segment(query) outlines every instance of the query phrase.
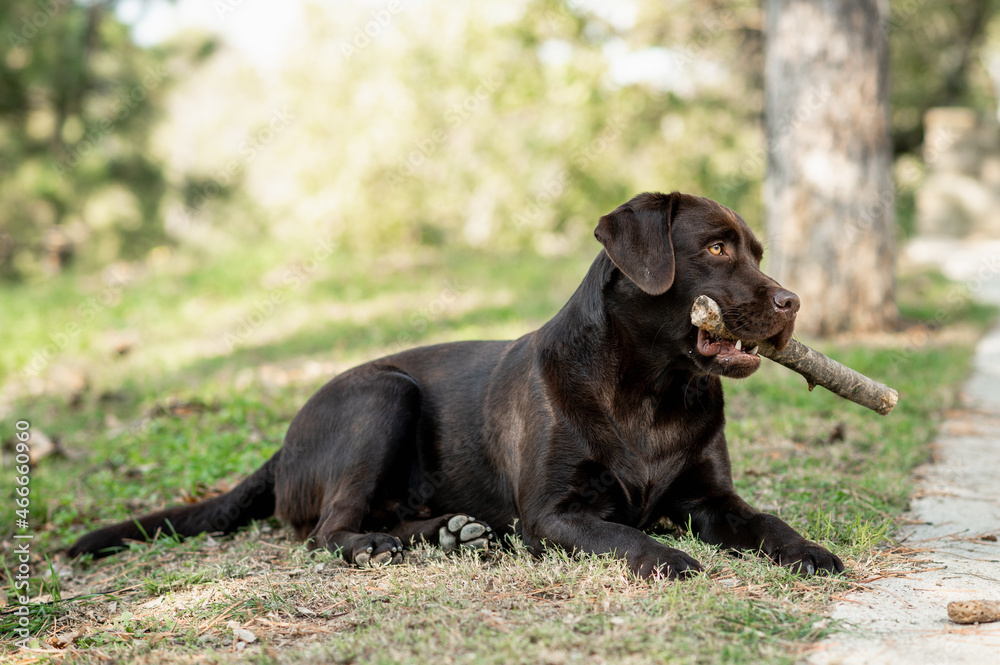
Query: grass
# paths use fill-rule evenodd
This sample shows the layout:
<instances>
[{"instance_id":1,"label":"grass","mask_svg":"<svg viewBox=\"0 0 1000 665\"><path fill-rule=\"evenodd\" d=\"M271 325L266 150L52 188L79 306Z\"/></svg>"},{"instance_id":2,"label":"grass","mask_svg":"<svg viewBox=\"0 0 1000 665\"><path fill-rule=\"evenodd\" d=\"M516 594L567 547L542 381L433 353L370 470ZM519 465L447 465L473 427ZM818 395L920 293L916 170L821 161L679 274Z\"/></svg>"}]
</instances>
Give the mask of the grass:
<instances>
[{"instance_id":1,"label":"grass","mask_svg":"<svg viewBox=\"0 0 1000 665\"><path fill-rule=\"evenodd\" d=\"M972 346L994 312L953 296L956 287L936 275L918 274L901 280L901 310L909 325L903 333L819 347L837 359L900 390L900 404L883 418L818 389L810 394L799 376L769 363L750 380L727 383L729 441L738 488L751 502L778 515L842 556L850 571L842 578L797 578L754 557L733 557L670 528L657 536L690 553L706 565L706 573L684 584L632 580L620 562L600 557L570 558L556 551L534 561L519 545L490 557L446 557L434 549L420 549L401 567L357 571L329 553L308 553L274 521L261 522L232 538L160 539L108 560L70 564L58 550L94 524L226 490L275 451L296 408L331 375L356 363L411 345L460 339L514 337L538 326L563 304L585 272L593 255L553 258L436 252L364 257L265 246L226 257L157 256L120 281L71 275L3 292L0 317L17 325L0 327L0 439L7 441L21 418L57 442L56 452L39 460L31 471L32 601L29 623L38 651L17 652L5 641L0 659L150 662L561 662L790 663L833 628L822 612L831 599L885 567L889 541L910 496L910 470L925 459L936 426L968 370ZM7 639L16 623L10 568L0 578L9 606L0 610L0 633ZM13 512L0 511L4 561L13 566Z\"/></svg>"}]
</instances>

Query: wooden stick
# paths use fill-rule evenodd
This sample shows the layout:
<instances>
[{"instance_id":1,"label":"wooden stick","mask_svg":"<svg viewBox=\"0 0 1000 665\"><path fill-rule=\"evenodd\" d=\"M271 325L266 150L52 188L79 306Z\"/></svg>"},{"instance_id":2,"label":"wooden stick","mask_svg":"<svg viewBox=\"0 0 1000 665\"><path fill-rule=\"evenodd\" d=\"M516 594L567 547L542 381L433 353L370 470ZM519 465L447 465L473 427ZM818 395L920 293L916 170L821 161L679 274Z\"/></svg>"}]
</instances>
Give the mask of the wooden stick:
<instances>
[{"instance_id":1,"label":"wooden stick","mask_svg":"<svg viewBox=\"0 0 1000 665\"><path fill-rule=\"evenodd\" d=\"M969 601L956 601L948 603L947 610L949 618L953 622L961 624L984 623L1000 621L1000 601L977 600Z\"/></svg>"},{"instance_id":2,"label":"wooden stick","mask_svg":"<svg viewBox=\"0 0 1000 665\"><path fill-rule=\"evenodd\" d=\"M758 353L806 377L810 391L818 384L844 398L871 409L882 415L888 414L898 402L898 391L865 376L800 343L792 338L786 347L779 351L767 340L748 340L759 344ZM728 330L723 321L721 311L717 303L705 295L701 295L695 300L691 313L692 324L717 336L736 341L736 336Z\"/></svg>"}]
</instances>

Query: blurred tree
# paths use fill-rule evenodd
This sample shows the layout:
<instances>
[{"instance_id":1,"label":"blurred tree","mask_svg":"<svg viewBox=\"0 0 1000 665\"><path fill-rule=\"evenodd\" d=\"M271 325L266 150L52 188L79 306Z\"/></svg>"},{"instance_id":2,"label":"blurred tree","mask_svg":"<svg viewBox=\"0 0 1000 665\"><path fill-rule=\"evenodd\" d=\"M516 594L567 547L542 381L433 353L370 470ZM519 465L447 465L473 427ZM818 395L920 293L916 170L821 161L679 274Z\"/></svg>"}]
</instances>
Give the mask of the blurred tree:
<instances>
[{"instance_id":1,"label":"blurred tree","mask_svg":"<svg viewBox=\"0 0 1000 665\"><path fill-rule=\"evenodd\" d=\"M889 35L892 78L893 147L896 154L916 153L923 141L923 117L928 109L938 106L969 106L980 109L995 109L995 92L983 56L989 24L1000 8L999 0L952 0L946 3L923 0L892 0L890 13L882 17L884 31Z\"/></svg>"},{"instance_id":2,"label":"blurred tree","mask_svg":"<svg viewBox=\"0 0 1000 665\"><path fill-rule=\"evenodd\" d=\"M668 3L641 0L623 7L551 0L487 0L475 3L431 2L414 12L404 4L398 13L379 6L312 4L298 47L263 93L234 91L232 68L211 66L183 85L185 101L211 110L187 118L171 145L220 146L198 151L198 172L216 174L228 159L237 159L244 189L230 200L214 199L192 215L220 227L251 214L266 220L275 236L311 238L333 235L349 246L366 248L445 243L564 252L593 241L591 233L598 217L639 191L679 189L714 197L740 210L753 223L759 222L759 186L764 163L759 135L754 132L764 101L746 45L760 44L758 1L674 0ZM234 122L233 107L258 111L262 123L278 108L286 109L292 120L250 159L239 156L231 138L228 158L218 139ZM227 105L196 100L196 96L226 97Z\"/></svg>"},{"instance_id":3,"label":"blurred tree","mask_svg":"<svg viewBox=\"0 0 1000 665\"><path fill-rule=\"evenodd\" d=\"M10 279L56 272L79 255L93 268L120 257L136 257L164 240L159 208L165 182L159 165L148 151L148 143L166 79L162 54L135 46L127 29L113 14L118 0L93 0L88 2L7 0L0 4L0 38L5 43L0 64L0 277Z\"/></svg>"},{"instance_id":4,"label":"blurred tree","mask_svg":"<svg viewBox=\"0 0 1000 665\"><path fill-rule=\"evenodd\" d=\"M877 0L766 0L766 126L770 158L763 192L770 251L769 272L803 299L798 327L805 332L824 335L846 331L867 332L887 329L897 320L894 299L894 243L895 219L889 135L888 54L881 19L888 7Z\"/></svg>"}]
</instances>

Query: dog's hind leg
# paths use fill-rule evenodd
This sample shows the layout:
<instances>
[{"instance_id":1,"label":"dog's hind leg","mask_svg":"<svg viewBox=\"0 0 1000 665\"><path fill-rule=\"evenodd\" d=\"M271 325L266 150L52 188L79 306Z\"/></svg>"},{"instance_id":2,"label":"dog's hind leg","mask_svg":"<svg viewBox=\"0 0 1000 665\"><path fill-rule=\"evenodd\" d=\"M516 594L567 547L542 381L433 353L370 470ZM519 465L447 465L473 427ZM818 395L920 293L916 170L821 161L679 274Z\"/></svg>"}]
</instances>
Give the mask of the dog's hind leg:
<instances>
[{"instance_id":1,"label":"dog's hind leg","mask_svg":"<svg viewBox=\"0 0 1000 665\"><path fill-rule=\"evenodd\" d=\"M470 516L461 513L457 514L449 514L427 520L402 522L387 533L398 538L406 545L411 546L423 541L437 546L446 551L454 551L460 548L478 550L490 549L496 541L496 535L490 526Z\"/></svg>"},{"instance_id":2,"label":"dog's hind leg","mask_svg":"<svg viewBox=\"0 0 1000 665\"><path fill-rule=\"evenodd\" d=\"M341 496L339 492L327 506L318 524L309 537L309 545L310 549L322 547L335 551L340 550L346 562L362 565L388 563L401 563L403 559L403 545L399 538L387 533L359 533L360 525L368 506L361 506L357 496Z\"/></svg>"},{"instance_id":3,"label":"dog's hind leg","mask_svg":"<svg viewBox=\"0 0 1000 665\"><path fill-rule=\"evenodd\" d=\"M278 470L278 513L307 537L311 548L322 547L341 552L346 561L357 564L401 562L403 545L399 538L387 533L362 533L362 525L371 513L373 504L382 504L395 487L404 488L417 444L417 429L421 414L421 391L416 382L407 374L390 367L369 367L364 370L343 375L320 390L303 408L290 426L285 443L288 463Z\"/></svg>"}]
</instances>

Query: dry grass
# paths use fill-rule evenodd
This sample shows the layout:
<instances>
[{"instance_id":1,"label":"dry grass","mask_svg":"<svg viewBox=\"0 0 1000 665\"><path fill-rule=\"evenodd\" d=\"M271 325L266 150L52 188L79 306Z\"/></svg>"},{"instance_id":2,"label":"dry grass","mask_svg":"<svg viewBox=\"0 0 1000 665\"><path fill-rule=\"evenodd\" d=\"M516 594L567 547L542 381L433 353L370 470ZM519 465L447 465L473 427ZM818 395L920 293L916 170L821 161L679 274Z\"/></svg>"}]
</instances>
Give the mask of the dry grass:
<instances>
[{"instance_id":1,"label":"dry grass","mask_svg":"<svg viewBox=\"0 0 1000 665\"><path fill-rule=\"evenodd\" d=\"M80 353L67 349L33 394L19 390L0 410L24 418L59 442L65 456L49 455L32 469L31 650L0 642L0 662L256 663L399 662L436 663L791 663L834 628L822 613L829 601L880 576L903 573L914 563L886 543L910 496L909 471L926 459L939 414L950 406L969 361L972 336L946 337L950 327L969 325L981 331L992 312L956 308L935 343L912 348L909 337L823 349L836 359L899 389L902 401L891 416L883 419L820 390L808 393L801 378L773 365L746 381L727 384L728 433L738 490L753 504L778 515L843 558L849 571L839 578L798 578L754 556L734 557L674 531L661 536L703 562L707 573L681 583L633 580L620 561L599 557L572 558L556 550L537 560L517 546L489 557L447 557L435 549L417 549L405 565L359 571L328 552L308 553L275 522L264 522L229 539L198 538L179 544L163 540L99 562L68 563L60 549L92 526L222 490L264 461L278 445L293 413L329 374L399 343L502 337L533 328L561 305L589 261L519 258L516 271L469 256L430 267L361 270L347 258L330 264L331 274L298 292L247 346L194 363L177 349L231 328L218 288L228 283L228 297L243 296L245 314L254 295L242 290L260 276L240 261L199 272L177 295L173 278L152 276L131 286L120 311L110 308L80 336ZM64 325L52 312L73 312L77 285L68 282L58 289L18 292L38 331ZM101 349L103 330L117 327L119 313L148 310L148 323L134 324L144 349L109 362ZM414 326L410 314L430 309L427 296L439 293L446 277L463 285L453 310ZM0 568L0 635L9 641L12 634L12 574ZM0 514L0 556L11 565L16 528L11 510ZM947 284L931 282L912 299L933 315L947 295ZM43 389L62 370L78 366L70 392ZM362 326L344 318L345 309L322 309L338 299L367 312ZM391 316L387 293L410 293L415 307ZM10 358L31 358L34 345L27 337L8 340ZM310 330L281 326L326 311ZM179 316L190 302L203 302L204 319ZM507 291L520 294L516 305L507 305Z\"/></svg>"},{"instance_id":2,"label":"dry grass","mask_svg":"<svg viewBox=\"0 0 1000 665\"><path fill-rule=\"evenodd\" d=\"M328 552L312 553L286 539L285 531L265 524L230 539L199 538L182 544L137 545L131 553L81 568L59 567L61 603L40 635L40 648L12 654L15 663L40 661L166 663L211 662L513 662L703 662L712 653L729 654L716 662L782 662L793 658L797 642L820 636L829 627L819 612L831 596L854 586L851 578L868 577L879 569L877 561L853 562L850 579L799 578L754 557L737 558L685 537L678 543L706 564L706 573L685 583L634 580L621 562L604 557L571 558L556 552L537 560L518 546L486 556L447 556L432 547L415 549L403 566L357 570Z\"/></svg>"}]
</instances>

